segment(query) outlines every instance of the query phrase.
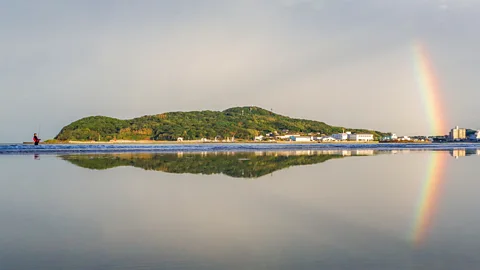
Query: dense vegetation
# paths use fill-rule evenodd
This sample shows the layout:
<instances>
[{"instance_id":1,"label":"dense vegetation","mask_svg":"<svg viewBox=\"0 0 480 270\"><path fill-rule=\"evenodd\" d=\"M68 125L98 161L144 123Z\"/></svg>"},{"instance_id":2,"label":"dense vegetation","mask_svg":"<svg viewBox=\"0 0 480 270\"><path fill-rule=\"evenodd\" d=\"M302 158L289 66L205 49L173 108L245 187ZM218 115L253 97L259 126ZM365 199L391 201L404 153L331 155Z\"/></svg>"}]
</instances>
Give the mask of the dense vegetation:
<instances>
[{"instance_id":1,"label":"dense vegetation","mask_svg":"<svg viewBox=\"0 0 480 270\"><path fill-rule=\"evenodd\" d=\"M258 107L234 107L221 112L211 111L172 112L156 115L145 116L128 120L123 120L102 116L93 116L84 118L65 126L55 138L62 141L73 140L84 140L107 141L114 139L137 140L175 140L179 137L189 140L201 139L226 138L234 137L238 139L252 140L254 136L275 133L282 134L288 131L305 134L311 133L322 134L329 134L341 132L345 128L331 126L322 122L292 118L273 113ZM385 136L386 133L361 129L347 129L353 132L367 132L379 137Z\"/></svg>"},{"instance_id":2,"label":"dense vegetation","mask_svg":"<svg viewBox=\"0 0 480 270\"><path fill-rule=\"evenodd\" d=\"M477 131L477 130L470 129L466 129L466 136L468 137L475 134Z\"/></svg>"},{"instance_id":3,"label":"dense vegetation","mask_svg":"<svg viewBox=\"0 0 480 270\"><path fill-rule=\"evenodd\" d=\"M341 155L303 155L293 156L271 155L256 155L253 153L238 153L234 155L228 155L224 153L210 154L203 156L200 154L185 154L179 157L177 154L132 154L98 155L72 155L62 156L62 158L78 166L89 169L102 170L122 166L130 166L142 168L146 170L152 170L173 173L180 173L203 174L207 175L214 174L224 174L232 177L243 178L257 178L291 166L306 165L319 163L336 158L341 158Z\"/></svg>"}]
</instances>

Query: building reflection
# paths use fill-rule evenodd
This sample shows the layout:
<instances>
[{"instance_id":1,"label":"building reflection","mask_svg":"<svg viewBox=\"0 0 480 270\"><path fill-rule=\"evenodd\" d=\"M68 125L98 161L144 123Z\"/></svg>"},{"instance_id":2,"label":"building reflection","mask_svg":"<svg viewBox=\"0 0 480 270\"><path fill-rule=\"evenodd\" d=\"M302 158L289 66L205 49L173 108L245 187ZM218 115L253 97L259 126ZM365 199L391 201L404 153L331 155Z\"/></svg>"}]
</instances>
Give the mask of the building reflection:
<instances>
[{"instance_id":1,"label":"building reflection","mask_svg":"<svg viewBox=\"0 0 480 270\"><path fill-rule=\"evenodd\" d=\"M477 155L475 156L480 156L480 149L464 148L466 149L455 149L449 150L450 155L455 158L465 157L468 156L472 156Z\"/></svg>"},{"instance_id":2,"label":"building reflection","mask_svg":"<svg viewBox=\"0 0 480 270\"><path fill-rule=\"evenodd\" d=\"M454 158L465 157L466 155L466 150L464 149L452 149L454 150L450 150L450 155L454 157Z\"/></svg>"},{"instance_id":3,"label":"building reflection","mask_svg":"<svg viewBox=\"0 0 480 270\"><path fill-rule=\"evenodd\" d=\"M75 165L89 169L101 170L124 166L138 167L147 170L159 171L171 173L212 174L224 174L232 177L247 178L257 178L290 167L322 163L332 159L338 159L356 156L371 156L381 154L396 154L410 152L423 152L428 150L407 150L403 149L393 150L353 149L326 149L324 150L299 150L238 152L234 151L198 152L156 153L131 153L66 155L61 158ZM459 149L448 150L451 156L457 158L472 155L480 155L480 149ZM39 155L34 155L34 159L39 159ZM446 150L438 150L444 152Z\"/></svg>"}]
</instances>

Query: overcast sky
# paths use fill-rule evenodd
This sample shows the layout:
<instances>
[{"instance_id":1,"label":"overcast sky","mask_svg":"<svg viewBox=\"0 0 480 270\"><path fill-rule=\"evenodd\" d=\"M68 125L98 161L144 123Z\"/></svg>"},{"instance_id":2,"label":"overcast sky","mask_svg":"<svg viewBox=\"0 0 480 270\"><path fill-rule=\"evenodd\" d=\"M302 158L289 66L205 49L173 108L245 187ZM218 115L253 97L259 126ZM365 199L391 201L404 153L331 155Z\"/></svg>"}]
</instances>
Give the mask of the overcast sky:
<instances>
[{"instance_id":1,"label":"overcast sky","mask_svg":"<svg viewBox=\"0 0 480 270\"><path fill-rule=\"evenodd\" d=\"M412 44L416 40L424 44L429 52L437 76L447 124L480 129L479 85L480 49L480 0L330 0L202 1L198 0L140 1L0 1L0 142L15 142L31 140L31 136L41 125L41 137L45 139L54 137L63 126L85 116L104 115L123 119L171 111L223 110L233 106L256 105L288 116L318 120L334 125L390 131L402 135L428 134L430 125L416 82Z\"/></svg>"}]
</instances>

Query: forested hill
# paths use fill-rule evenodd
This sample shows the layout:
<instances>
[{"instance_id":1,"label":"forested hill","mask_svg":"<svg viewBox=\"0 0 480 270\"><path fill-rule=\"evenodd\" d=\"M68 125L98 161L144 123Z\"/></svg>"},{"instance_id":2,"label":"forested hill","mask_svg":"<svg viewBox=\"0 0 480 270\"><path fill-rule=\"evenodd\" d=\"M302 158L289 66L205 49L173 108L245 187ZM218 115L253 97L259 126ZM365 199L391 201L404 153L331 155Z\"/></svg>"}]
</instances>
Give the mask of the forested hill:
<instances>
[{"instance_id":1,"label":"forested hill","mask_svg":"<svg viewBox=\"0 0 480 270\"><path fill-rule=\"evenodd\" d=\"M209 111L171 112L155 115L144 116L127 120L123 120L102 116L94 116L83 118L64 127L55 138L62 141L75 140L84 140L107 141L113 139L136 140L175 140L179 137L189 140L205 138L210 139L217 137L224 138L233 136L237 139L252 140L255 136L273 132L281 134L286 132L306 134L310 133L329 134L342 132L344 128L327 125L323 122L292 118L274 113L258 107L236 107L221 111ZM344 129L354 132L366 132L383 137L385 133L360 129Z\"/></svg>"}]
</instances>

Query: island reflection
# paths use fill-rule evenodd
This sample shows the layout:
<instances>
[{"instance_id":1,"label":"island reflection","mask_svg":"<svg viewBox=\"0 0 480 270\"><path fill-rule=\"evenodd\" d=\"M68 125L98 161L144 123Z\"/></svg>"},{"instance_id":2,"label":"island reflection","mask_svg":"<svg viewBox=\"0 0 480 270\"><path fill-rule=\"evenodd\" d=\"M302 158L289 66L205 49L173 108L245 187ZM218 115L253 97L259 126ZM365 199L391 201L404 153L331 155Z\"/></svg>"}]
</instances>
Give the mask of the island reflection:
<instances>
[{"instance_id":1,"label":"island reflection","mask_svg":"<svg viewBox=\"0 0 480 270\"><path fill-rule=\"evenodd\" d=\"M71 163L80 167L95 170L103 170L123 166L130 166L144 169L164 172L181 174L185 173L210 175L215 174L223 174L231 177L240 178L258 178L289 167L322 163L329 160L342 158L352 156L366 156L378 153L373 150L358 150L299 151L254 152L222 152L178 153L136 153L102 154L90 154L68 155L61 156L61 158Z\"/></svg>"},{"instance_id":2,"label":"island reflection","mask_svg":"<svg viewBox=\"0 0 480 270\"><path fill-rule=\"evenodd\" d=\"M62 159L80 167L95 170L104 170L122 166L130 166L155 171L180 174L188 173L193 174L202 174L206 175L221 174L236 178L258 178L289 167L322 163L332 159L336 159L355 156L370 156L380 154L391 154L408 153L413 151L407 149L403 150L384 150L356 149L354 150L317 150L295 151L255 152L208 152L186 153L181 152L177 153L129 153L107 154L89 154L67 155L60 156ZM480 155L479 149L456 149L454 150L449 150L451 156L456 158L464 156L475 155ZM418 152L423 150L416 150L413 152Z\"/></svg>"}]
</instances>

